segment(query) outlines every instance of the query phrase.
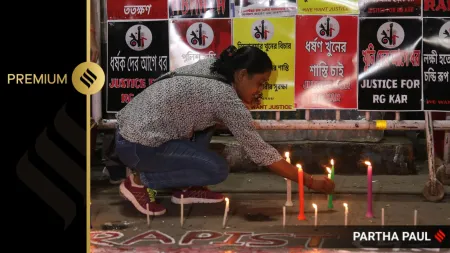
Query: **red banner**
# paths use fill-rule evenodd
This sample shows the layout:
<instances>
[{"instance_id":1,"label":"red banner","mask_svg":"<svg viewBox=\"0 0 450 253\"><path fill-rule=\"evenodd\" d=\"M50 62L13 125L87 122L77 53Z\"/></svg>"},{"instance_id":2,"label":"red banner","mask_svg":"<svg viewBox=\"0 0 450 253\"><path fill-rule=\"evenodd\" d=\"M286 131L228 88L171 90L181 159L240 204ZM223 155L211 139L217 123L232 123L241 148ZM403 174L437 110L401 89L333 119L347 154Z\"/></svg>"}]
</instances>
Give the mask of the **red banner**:
<instances>
[{"instance_id":1,"label":"red banner","mask_svg":"<svg viewBox=\"0 0 450 253\"><path fill-rule=\"evenodd\" d=\"M136 19L168 19L168 5L167 1L153 0L107 0L107 10L108 20L113 20Z\"/></svg>"},{"instance_id":2,"label":"red banner","mask_svg":"<svg viewBox=\"0 0 450 253\"><path fill-rule=\"evenodd\" d=\"M170 69L173 70L176 68L194 63L201 59L210 58L215 58L225 49L232 44L231 39L231 19L179 19L170 21L169 30L170 65Z\"/></svg>"},{"instance_id":3,"label":"red banner","mask_svg":"<svg viewBox=\"0 0 450 253\"><path fill-rule=\"evenodd\" d=\"M296 66L296 74L295 97L297 109L353 109L357 108L357 41L358 17L350 16L297 16L296 21Z\"/></svg>"}]
</instances>

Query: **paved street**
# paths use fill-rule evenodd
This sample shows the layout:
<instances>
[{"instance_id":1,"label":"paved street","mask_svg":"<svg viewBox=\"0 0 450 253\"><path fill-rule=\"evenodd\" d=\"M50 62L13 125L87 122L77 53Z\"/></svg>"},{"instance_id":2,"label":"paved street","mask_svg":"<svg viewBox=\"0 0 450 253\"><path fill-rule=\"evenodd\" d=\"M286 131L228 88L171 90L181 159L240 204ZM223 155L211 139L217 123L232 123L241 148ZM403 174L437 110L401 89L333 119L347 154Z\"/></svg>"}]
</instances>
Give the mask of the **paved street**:
<instances>
[{"instance_id":1,"label":"paved street","mask_svg":"<svg viewBox=\"0 0 450 253\"><path fill-rule=\"evenodd\" d=\"M225 203L185 205L184 212L185 217L183 226L180 225L180 206L171 203L168 193L162 192L158 198L167 207L167 214L152 219L149 227L147 223L147 218L136 211L131 204L119 196L118 187L103 183L95 183L92 187L92 220L93 228L91 234L92 252L184 252L188 253L197 252L309 252L346 252L341 250L321 249L320 227L331 225L344 226L344 202L348 203L349 209L348 222L349 226L368 226L381 225L381 208L385 209L384 225L413 225L414 210L418 210L418 225L450 225L450 198L449 193L441 203L426 202L418 192L390 191L383 193L375 186L374 203L373 208L375 217L371 219L365 218L367 204L366 196L363 192L363 177L355 179L362 184L346 194L344 187L337 187L339 194L334 196L334 210L327 210L327 196L305 192L305 213L308 221L297 221L298 207L297 194L293 193L294 207L287 207L286 226L282 226L282 208L286 199L286 193L269 193L283 190L283 183L275 188L270 179L266 179L266 185L256 181L268 176L257 173L261 178L243 181L242 173L241 184L227 181L236 180L236 175L222 184L214 188L221 190L226 190L228 186L235 185L234 191L221 191L230 198L230 210L225 229L222 225ZM239 187L244 182L256 184L265 189L259 193L244 193L248 188L243 189ZM303 235L313 235L314 216L313 203L318 205L318 237ZM390 252L396 249L366 249L363 251ZM398 182L407 182L409 176L402 176L403 180ZM396 252L409 252L412 250L401 249ZM426 182L417 180L417 184ZM292 189L297 188L294 183ZM424 186L415 186L420 189Z\"/></svg>"}]
</instances>

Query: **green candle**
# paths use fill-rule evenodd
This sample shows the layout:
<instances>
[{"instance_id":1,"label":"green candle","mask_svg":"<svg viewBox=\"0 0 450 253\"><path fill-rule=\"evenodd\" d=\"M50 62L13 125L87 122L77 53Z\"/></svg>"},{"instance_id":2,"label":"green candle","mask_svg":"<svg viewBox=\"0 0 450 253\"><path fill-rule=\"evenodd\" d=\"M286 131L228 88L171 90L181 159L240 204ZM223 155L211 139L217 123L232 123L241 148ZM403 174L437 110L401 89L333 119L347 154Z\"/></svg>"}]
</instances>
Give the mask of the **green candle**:
<instances>
[{"instance_id":1,"label":"green candle","mask_svg":"<svg viewBox=\"0 0 450 253\"><path fill-rule=\"evenodd\" d=\"M330 179L334 181L334 176L335 172L334 167L334 161L335 160L331 159L331 166L332 166L330 175L329 176ZM329 209L333 209L333 204L332 199L333 201L333 196L334 195L330 194L328 196L328 207Z\"/></svg>"}]
</instances>

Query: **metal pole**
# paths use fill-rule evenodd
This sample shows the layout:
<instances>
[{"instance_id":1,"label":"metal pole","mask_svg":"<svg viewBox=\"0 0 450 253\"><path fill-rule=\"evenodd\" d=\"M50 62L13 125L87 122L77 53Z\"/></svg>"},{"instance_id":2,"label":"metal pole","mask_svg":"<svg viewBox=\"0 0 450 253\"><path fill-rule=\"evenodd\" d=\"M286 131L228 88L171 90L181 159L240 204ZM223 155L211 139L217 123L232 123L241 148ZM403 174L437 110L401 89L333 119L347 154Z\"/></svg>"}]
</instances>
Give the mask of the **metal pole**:
<instances>
[{"instance_id":1,"label":"metal pole","mask_svg":"<svg viewBox=\"0 0 450 253\"><path fill-rule=\"evenodd\" d=\"M425 130L426 134L428 160L429 178L431 184L430 187L430 192L433 197L436 193L436 174L434 160L434 149L433 128L432 121L431 112L426 111L428 112L425 112L425 118L426 126Z\"/></svg>"},{"instance_id":2,"label":"metal pole","mask_svg":"<svg viewBox=\"0 0 450 253\"><path fill-rule=\"evenodd\" d=\"M255 127L260 130L396 130L400 131L411 130L425 130L425 121L421 120L404 120L400 121L386 120L377 120L373 121L361 120L342 120L340 121L330 120L254 120ZM432 122L434 130L442 131L443 130L450 130L450 120L437 120ZM116 125L116 119L103 119L98 129L114 129Z\"/></svg>"},{"instance_id":3,"label":"metal pole","mask_svg":"<svg viewBox=\"0 0 450 253\"><path fill-rule=\"evenodd\" d=\"M340 121L341 117L340 112L340 110L336 110L336 121Z\"/></svg>"},{"instance_id":4,"label":"metal pole","mask_svg":"<svg viewBox=\"0 0 450 253\"><path fill-rule=\"evenodd\" d=\"M445 131L444 148L444 155L443 160L444 158L444 164L447 166L449 166L450 160L450 131L446 130L448 131ZM446 116L446 120L450 120L450 113L447 113Z\"/></svg>"},{"instance_id":5,"label":"metal pole","mask_svg":"<svg viewBox=\"0 0 450 253\"><path fill-rule=\"evenodd\" d=\"M102 56L101 52L102 28L100 18L101 20L101 12L104 6L102 6L101 0L90 0L95 2L93 2L94 9L96 10L91 10L95 12L95 20L93 21L95 24L95 29L96 33L95 33L97 44L99 48L99 58L97 62L98 63L99 63ZM99 123L102 118L102 93L100 90L99 92L93 95L92 94L91 116L97 124Z\"/></svg>"}]
</instances>

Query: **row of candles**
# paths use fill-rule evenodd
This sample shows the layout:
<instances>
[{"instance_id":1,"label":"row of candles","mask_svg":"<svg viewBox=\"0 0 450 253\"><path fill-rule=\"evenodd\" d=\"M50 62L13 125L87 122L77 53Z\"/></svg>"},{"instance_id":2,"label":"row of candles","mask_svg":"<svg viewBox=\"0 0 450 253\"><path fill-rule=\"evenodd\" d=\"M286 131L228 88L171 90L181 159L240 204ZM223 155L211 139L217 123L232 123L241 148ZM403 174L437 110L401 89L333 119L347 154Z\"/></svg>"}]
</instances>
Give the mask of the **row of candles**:
<instances>
[{"instance_id":1,"label":"row of candles","mask_svg":"<svg viewBox=\"0 0 450 253\"><path fill-rule=\"evenodd\" d=\"M305 220L306 218L304 214L304 183L303 170L301 164L295 164L298 169L299 205L299 211L298 220ZM367 207L366 218L373 218L372 193L372 164L368 161L363 162L368 166L367 171ZM283 226L285 226L286 216L286 206L293 206L292 199L291 180L285 178L287 187L287 199L285 204L283 207ZM334 180L335 172L335 164L332 158L330 162L332 168L326 167L328 173L328 177L330 180ZM318 220L318 207L314 202L312 205L314 209L314 225L317 226ZM348 203L342 203L345 209L344 218L344 225L347 226L348 224ZM328 209L333 209L333 195L330 193L327 197L328 203ZM381 223L384 227L384 208L381 209ZM286 161L291 164L290 156L289 152L285 152ZM417 210L414 210L414 225L417 225Z\"/></svg>"},{"instance_id":2,"label":"row of candles","mask_svg":"<svg viewBox=\"0 0 450 253\"><path fill-rule=\"evenodd\" d=\"M303 170L301 164L296 164L298 171L298 181L299 203L299 209L298 220L306 220L304 212L304 183ZM369 161L365 161L365 163L368 167L367 172L367 182L368 186L367 201L367 207L366 218L373 218L372 199L372 166ZM292 197L291 180L285 178L287 189L287 199L285 204L283 207L283 226L285 226L286 220L286 207L293 206ZM329 180L334 180L335 172L335 164L332 158L330 162L332 168L326 167ZM229 208L229 199L228 196L225 200L225 208L222 225L225 229ZM181 194L180 211L180 225L183 226L184 222L184 196ZM317 226L318 222L318 207L314 202L312 205L314 209L314 226ZM348 225L348 203L342 203L345 209L344 218L344 226ZM328 209L333 209L333 195L329 194L327 197L328 201ZM290 156L289 152L285 152L286 161L291 164ZM414 212L414 225L417 225L417 209ZM384 226L384 208L382 208L381 222ZM150 216L147 214L147 223L150 227ZM149 212L148 203L147 205L147 213Z\"/></svg>"}]
</instances>

